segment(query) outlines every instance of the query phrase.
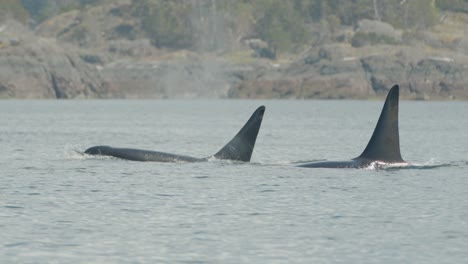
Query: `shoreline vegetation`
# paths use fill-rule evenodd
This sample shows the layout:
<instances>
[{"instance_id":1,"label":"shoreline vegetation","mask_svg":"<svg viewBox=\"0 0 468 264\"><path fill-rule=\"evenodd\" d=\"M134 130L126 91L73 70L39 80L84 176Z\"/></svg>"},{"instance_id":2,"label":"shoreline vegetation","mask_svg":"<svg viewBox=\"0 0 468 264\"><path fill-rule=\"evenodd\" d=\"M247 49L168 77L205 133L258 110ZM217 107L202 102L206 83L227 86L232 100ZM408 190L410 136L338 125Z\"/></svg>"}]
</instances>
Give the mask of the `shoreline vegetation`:
<instances>
[{"instance_id":1,"label":"shoreline vegetation","mask_svg":"<svg viewBox=\"0 0 468 264\"><path fill-rule=\"evenodd\" d=\"M400 84L402 99L423 100L468 100L468 36L466 26L468 22L468 2L463 0L412 0L394 1L372 0L288 0L198 0L4 0L0 5L0 99L22 99L155 98L242 98L265 99L364 99L383 98L394 83Z\"/></svg>"}]
</instances>

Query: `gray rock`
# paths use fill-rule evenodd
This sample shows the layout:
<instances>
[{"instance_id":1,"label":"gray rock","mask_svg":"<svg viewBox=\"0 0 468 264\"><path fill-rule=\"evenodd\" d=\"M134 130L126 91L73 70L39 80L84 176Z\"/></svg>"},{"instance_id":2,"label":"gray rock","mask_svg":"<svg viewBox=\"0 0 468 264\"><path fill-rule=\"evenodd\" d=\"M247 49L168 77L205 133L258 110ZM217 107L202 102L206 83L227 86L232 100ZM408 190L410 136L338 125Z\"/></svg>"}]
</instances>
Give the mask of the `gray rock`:
<instances>
[{"instance_id":1,"label":"gray rock","mask_svg":"<svg viewBox=\"0 0 468 264\"><path fill-rule=\"evenodd\" d=\"M419 49L408 47L392 48L393 52L389 52L361 57L340 57L338 55L357 53L360 49L347 49L343 46L336 46L328 47L324 46L321 50L334 50L333 56L320 56L316 49L312 50L301 59L275 72L271 71L251 79L244 79L229 90L229 96L236 98L365 98L376 96L384 97L393 84L400 84L403 97L414 99L468 99L468 89L465 85L468 81L468 70L465 66L468 62L468 58L459 54L453 54L457 61L443 52L444 56L428 56Z\"/></svg>"},{"instance_id":2,"label":"gray rock","mask_svg":"<svg viewBox=\"0 0 468 264\"><path fill-rule=\"evenodd\" d=\"M139 39L137 40L114 40L108 41L108 47L107 51L116 55L123 56L127 56L139 58L152 56L161 55L161 51L160 51L154 47L149 39Z\"/></svg>"},{"instance_id":3,"label":"gray rock","mask_svg":"<svg viewBox=\"0 0 468 264\"><path fill-rule=\"evenodd\" d=\"M364 19L358 22L358 25L356 29L356 32L360 32L370 34L368 33L373 33L377 35L386 36L393 39L400 41L401 41L402 37L402 32L394 29L393 26L387 23L381 21Z\"/></svg>"},{"instance_id":4,"label":"gray rock","mask_svg":"<svg viewBox=\"0 0 468 264\"><path fill-rule=\"evenodd\" d=\"M62 46L56 45L55 40L40 38L22 40L22 45L7 48L0 51L0 84L2 88L0 91L0 97L31 98L84 98L107 97L111 91L107 85L103 83L95 67L84 62L72 48L68 49Z\"/></svg>"}]
</instances>

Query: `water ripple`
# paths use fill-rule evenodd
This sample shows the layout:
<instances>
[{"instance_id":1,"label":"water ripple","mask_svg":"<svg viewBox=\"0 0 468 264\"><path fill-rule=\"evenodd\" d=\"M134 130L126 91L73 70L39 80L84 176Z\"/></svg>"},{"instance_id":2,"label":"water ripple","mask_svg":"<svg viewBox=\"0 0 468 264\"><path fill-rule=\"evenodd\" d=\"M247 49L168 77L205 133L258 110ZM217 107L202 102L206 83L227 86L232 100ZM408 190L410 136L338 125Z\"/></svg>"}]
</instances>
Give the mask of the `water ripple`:
<instances>
[{"instance_id":1,"label":"water ripple","mask_svg":"<svg viewBox=\"0 0 468 264\"><path fill-rule=\"evenodd\" d=\"M25 246L31 244L28 242L16 242L18 243L5 244L4 247L14 247Z\"/></svg>"},{"instance_id":2,"label":"water ripple","mask_svg":"<svg viewBox=\"0 0 468 264\"><path fill-rule=\"evenodd\" d=\"M4 206L4 208L13 209L23 209L25 208L20 206L6 205L8 206Z\"/></svg>"}]
</instances>

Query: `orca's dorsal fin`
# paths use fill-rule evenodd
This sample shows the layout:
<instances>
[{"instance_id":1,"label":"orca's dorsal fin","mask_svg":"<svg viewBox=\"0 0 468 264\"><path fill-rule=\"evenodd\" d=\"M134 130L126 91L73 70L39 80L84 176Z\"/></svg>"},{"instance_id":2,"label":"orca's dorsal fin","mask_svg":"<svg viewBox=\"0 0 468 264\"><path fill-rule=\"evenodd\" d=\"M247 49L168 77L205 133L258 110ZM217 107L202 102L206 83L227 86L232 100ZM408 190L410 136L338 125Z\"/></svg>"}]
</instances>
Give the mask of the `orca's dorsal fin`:
<instances>
[{"instance_id":1,"label":"orca's dorsal fin","mask_svg":"<svg viewBox=\"0 0 468 264\"><path fill-rule=\"evenodd\" d=\"M400 150L398 121L399 95L399 85L394 85L390 90L388 94L376 127L370 140L367 146L361 155L356 160L360 158L370 160L375 160L387 162L404 162L401 156Z\"/></svg>"},{"instance_id":2,"label":"orca's dorsal fin","mask_svg":"<svg viewBox=\"0 0 468 264\"><path fill-rule=\"evenodd\" d=\"M224 159L240 161L246 162L250 161L257 137L262 121L265 110L265 106L260 106L252 115L246 123L233 139L214 155L215 158L220 159Z\"/></svg>"}]
</instances>

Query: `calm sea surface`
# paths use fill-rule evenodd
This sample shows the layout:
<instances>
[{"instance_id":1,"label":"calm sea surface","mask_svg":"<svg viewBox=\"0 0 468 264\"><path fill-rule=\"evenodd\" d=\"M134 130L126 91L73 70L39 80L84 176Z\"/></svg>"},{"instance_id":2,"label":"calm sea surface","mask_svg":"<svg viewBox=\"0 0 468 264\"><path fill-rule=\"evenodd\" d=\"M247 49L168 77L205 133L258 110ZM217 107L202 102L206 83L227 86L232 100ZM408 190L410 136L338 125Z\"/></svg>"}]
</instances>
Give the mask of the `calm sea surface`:
<instances>
[{"instance_id":1,"label":"calm sea surface","mask_svg":"<svg viewBox=\"0 0 468 264\"><path fill-rule=\"evenodd\" d=\"M0 101L0 263L468 263L468 102L400 102L400 137L402 157L415 166L402 169L313 169L295 167L296 163L317 160L347 160L360 154L370 139L384 101L183 101ZM141 148L202 157L213 155L234 136L255 109L262 104L267 107L251 164L222 161L171 164L135 162L110 158L85 156L79 153L94 145Z\"/></svg>"}]
</instances>

